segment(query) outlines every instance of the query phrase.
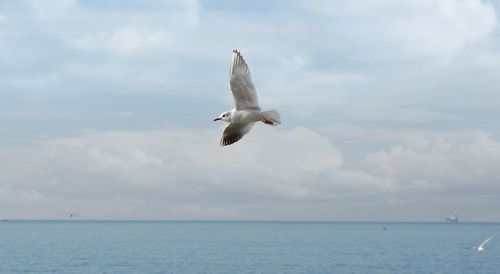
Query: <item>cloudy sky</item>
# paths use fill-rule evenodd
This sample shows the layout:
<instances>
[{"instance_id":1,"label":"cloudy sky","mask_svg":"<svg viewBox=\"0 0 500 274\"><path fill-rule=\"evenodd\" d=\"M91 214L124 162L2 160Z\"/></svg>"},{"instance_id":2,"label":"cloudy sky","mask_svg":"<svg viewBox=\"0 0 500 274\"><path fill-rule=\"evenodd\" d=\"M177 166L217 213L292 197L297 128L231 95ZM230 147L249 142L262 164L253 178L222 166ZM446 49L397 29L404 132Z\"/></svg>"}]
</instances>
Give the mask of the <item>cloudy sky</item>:
<instances>
[{"instance_id":1,"label":"cloudy sky","mask_svg":"<svg viewBox=\"0 0 500 274\"><path fill-rule=\"evenodd\" d=\"M388 221L422 220L440 221L456 210L464 221L500 221L500 1L492 0L254 1L155 1L42 0L4 1L0 1L0 206L0 218L61 218L60 212L73 211L89 219L332 220L365 220ZM217 146L224 124L213 122L213 118L234 104L226 83L232 48L239 48L250 65L262 108L280 110L283 122L280 127L256 126L243 140L227 148Z\"/></svg>"}]
</instances>

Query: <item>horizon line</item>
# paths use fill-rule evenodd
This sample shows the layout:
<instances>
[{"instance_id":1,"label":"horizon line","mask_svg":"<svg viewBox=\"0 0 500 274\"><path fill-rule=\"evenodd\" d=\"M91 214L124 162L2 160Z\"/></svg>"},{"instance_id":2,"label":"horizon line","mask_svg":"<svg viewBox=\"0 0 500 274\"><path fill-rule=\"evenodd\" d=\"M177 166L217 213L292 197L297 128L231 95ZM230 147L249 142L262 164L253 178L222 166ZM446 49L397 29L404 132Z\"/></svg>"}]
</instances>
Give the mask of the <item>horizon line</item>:
<instances>
[{"instance_id":1,"label":"horizon line","mask_svg":"<svg viewBox=\"0 0 500 274\"><path fill-rule=\"evenodd\" d=\"M362 223L385 224L410 223L446 224L452 225L469 224L500 224L500 221L461 221L457 223L449 223L445 221L427 220L398 220L394 221L354 220L276 220L254 219L145 219L135 218L126 219L128 218L118 219L101 219L83 218L80 217L76 218L4 218L0 219L0 222L19 221L93 221L114 222L112 221L121 222L133 221L140 222L256 222L269 223L273 222L278 223L280 222L285 223Z\"/></svg>"}]
</instances>

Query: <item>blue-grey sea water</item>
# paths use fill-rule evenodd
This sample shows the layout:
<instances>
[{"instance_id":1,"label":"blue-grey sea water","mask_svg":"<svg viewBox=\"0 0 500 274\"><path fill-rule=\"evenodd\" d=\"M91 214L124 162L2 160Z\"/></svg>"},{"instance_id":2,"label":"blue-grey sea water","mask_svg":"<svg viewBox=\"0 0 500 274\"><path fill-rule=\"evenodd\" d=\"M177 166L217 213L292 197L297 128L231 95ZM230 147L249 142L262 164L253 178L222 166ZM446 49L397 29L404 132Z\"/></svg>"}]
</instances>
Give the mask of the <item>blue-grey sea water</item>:
<instances>
[{"instance_id":1,"label":"blue-grey sea water","mask_svg":"<svg viewBox=\"0 0 500 274\"><path fill-rule=\"evenodd\" d=\"M500 273L500 224L397 223L296 222L220 222L160 221L79 221L0 221L0 273L220 273ZM490 236L496 236L482 252L467 248L479 244Z\"/></svg>"}]
</instances>

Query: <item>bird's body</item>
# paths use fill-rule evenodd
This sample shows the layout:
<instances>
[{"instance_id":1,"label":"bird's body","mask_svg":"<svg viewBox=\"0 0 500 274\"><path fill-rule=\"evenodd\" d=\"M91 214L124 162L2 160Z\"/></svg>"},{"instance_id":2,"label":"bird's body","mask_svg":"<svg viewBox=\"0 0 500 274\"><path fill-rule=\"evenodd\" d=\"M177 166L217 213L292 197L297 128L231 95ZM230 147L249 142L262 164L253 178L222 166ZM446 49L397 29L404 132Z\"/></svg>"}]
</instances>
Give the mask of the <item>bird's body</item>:
<instances>
[{"instance_id":1,"label":"bird's body","mask_svg":"<svg viewBox=\"0 0 500 274\"><path fill-rule=\"evenodd\" d=\"M236 111L234 108L231 112L231 123L236 123L245 124L254 123L262 120L262 116L259 111L245 110Z\"/></svg>"},{"instance_id":2,"label":"bird's body","mask_svg":"<svg viewBox=\"0 0 500 274\"><path fill-rule=\"evenodd\" d=\"M280 114L275 110L261 112L258 102L257 94L254 86L252 82L249 68L242 56L237 50L233 50L232 60L230 70L230 75L229 86L232 92L235 103L235 107L231 111L227 111L223 113L218 117L213 120L216 121L220 120L230 123L225 129L220 142L221 146L229 145L241 139L245 134L249 132L255 122L261 121L266 124L275 126L281 123Z\"/></svg>"}]
</instances>

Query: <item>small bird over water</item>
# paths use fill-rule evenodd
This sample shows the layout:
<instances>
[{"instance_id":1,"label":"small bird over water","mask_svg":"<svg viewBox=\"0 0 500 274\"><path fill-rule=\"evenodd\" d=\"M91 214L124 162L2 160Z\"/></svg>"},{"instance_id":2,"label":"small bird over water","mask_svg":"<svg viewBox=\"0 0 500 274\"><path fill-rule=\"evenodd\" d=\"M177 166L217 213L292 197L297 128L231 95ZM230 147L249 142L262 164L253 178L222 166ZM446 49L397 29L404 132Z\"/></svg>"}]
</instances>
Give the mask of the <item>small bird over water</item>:
<instances>
[{"instance_id":1,"label":"small bird over water","mask_svg":"<svg viewBox=\"0 0 500 274\"><path fill-rule=\"evenodd\" d=\"M262 122L269 125L274 126L281 124L281 120L278 111L272 110L261 112L258 101L256 90L252 82L250 71L248 66L239 51L233 50L229 79L229 86L234 98L235 106L232 110L224 112L213 121L221 120L229 123L223 133L220 143L221 146L226 146L234 143L241 139L245 134L249 132L255 122Z\"/></svg>"},{"instance_id":2,"label":"small bird over water","mask_svg":"<svg viewBox=\"0 0 500 274\"><path fill-rule=\"evenodd\" d=\"M62 212L64 213L60 213L59 215L63 215L70 218L79 217L80 217L80 215L76 213L70 212Z\"/></svg>"},{"instance_id":3,"label":"small bird over water","mask_svg":"<svg viewBox=\"0 0 500 274\"><path fill-rule=\"evenodd\" d=\"M477 251L483 251L486 244L494 238L492 237L490 237L484 241L477 247Z\"/></svg>"}]
</instances>

